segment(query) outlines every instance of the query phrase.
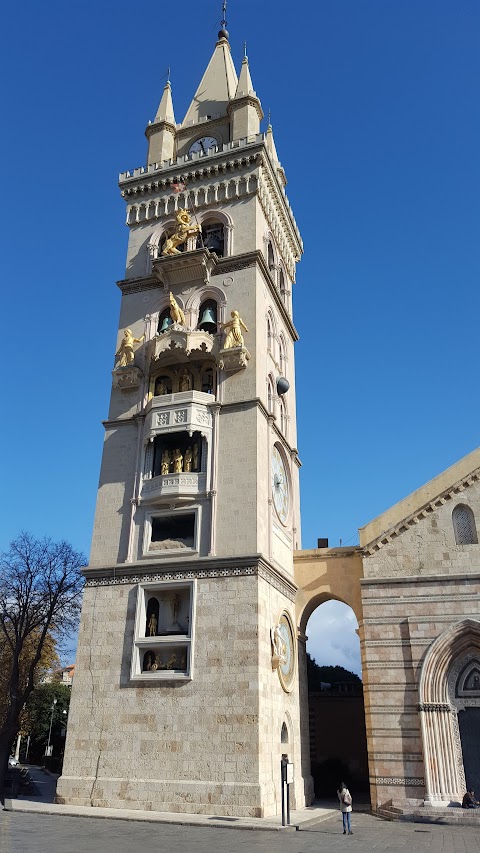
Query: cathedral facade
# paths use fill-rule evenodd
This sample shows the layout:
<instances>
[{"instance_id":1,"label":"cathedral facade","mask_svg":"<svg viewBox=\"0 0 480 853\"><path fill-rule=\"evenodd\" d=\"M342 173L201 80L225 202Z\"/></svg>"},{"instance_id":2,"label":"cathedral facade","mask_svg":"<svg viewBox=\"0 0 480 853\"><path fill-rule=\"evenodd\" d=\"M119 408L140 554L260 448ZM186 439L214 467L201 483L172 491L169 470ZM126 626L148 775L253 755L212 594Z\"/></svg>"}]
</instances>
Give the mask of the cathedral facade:
<instances>
[{"instance_id":1,"label":"cathedral facade","mask_svg":"<svg viewBox=\"0 0 480 853\"><path fill-rule=\"evenodd\" d=\"M305 644L308 618L318 605L332 597L350 604L359 619L372 807L400 799L443 806L458 799L467 783L477 785L478 719L480 712L480 575L476 521L480 512L480 451L476 451L360 530L360 547L301 551L294 354L297 337L292 310L292 288L303 245L285 191L286 180L270 127L261 133L262 110L245 56L237 77L224 28L182 123L176 123L170 83L166 84L155 119L147 126L147 165L119 176L126 207L129 238L125 278L118 283L122 298L90 561L86 580L63 772L56 789L59 803L233 816L269 816L281 812L281 761L290 762L292 807L307 807L314 797L309 758Z\"/></svg>"}]
</instances>

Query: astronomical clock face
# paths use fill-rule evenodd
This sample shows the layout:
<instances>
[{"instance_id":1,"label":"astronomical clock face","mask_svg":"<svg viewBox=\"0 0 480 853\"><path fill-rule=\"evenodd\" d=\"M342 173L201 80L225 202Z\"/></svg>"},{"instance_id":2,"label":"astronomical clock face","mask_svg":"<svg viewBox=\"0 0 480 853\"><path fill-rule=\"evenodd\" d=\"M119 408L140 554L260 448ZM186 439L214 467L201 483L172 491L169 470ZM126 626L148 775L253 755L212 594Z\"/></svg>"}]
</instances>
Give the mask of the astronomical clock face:
<instances>
[{"instance_id":1,"label":"astronomical clock face","mask_svg":"<svg viewBox=\"0 0 480 853\"><path fill-rule=\"evenodd\" d=\"M283 525L286 525L288 516L289 504L288 479L284 462L278 448L274 445L272 456L271 476L272 478L272 496L275 509L279 519Z\"/></svg>"},{"instance_id":2,"label":"astronomical clock face","mask_svg":"<svg viewBox=\"0 0 480 853\"><path fill-rule=\"evenodd\" d=\"M205 155L209 149L213 148L218 146L218 141L215 137L206 136L196 140L189 148L189 154L200 152Z\"/></svg>"},{"instance_id":3,"label":"astronomical clock face","mask_svg":"<svg viewBox=\"0 0 480 853\"><path fill-rule=\"evenodd\" d=\"M292 689L295 670L295 647L293 629L291 622L285 611L281 616L279 622L279 627L282 638L285 644L284 651L284 662L280 662L278 670L280 681L284 690L288 692Z\"/></svg>"}]
</instances>

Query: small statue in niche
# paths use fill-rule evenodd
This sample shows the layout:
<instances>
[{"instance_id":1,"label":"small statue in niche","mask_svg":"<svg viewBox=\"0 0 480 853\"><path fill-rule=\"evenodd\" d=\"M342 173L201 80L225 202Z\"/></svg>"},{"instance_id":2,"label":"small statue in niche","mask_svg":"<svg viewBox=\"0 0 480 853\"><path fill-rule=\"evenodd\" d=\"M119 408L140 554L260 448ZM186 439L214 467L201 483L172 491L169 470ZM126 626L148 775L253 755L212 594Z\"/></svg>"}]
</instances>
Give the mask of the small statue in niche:
<instances>
[{"instance_id":1,"label":"small statue in niche","mask_svg":"<svg viewBox=\"0 0 480 853\"><path fill-rule=\"evenodd\" d=\"M149 634L149 636L156 636L157 626L157 620L156 616L153 612L150 616L147 627Z\"/></svg>"},{"instance_id":2,"label":"small statue in niche","mask_svg":"<svg viewBox=\"0 0 480 853\"><path fill-rule=\"evenodd\" d=\"M172 600L172 614L173 620L172 625L175 627L179 627L178 618L180 606L180 599L178 594L174 594Z\"/></svg>"},{"instance_id":3,"label":"small statue in niche","mask_svg":"<svg viewBox=\"0 0 480 853\"><path fill-rule=\"evenodd\" d=\"M133 336L131 329L127 328L124 332L124 335L119 348L115 355L119 360L117 367L125 367L131 365L134 361L134 343L140 343L145 337L145 335L138 339Z\"/></svg>"},{"instance_id":4,"label":"small statue in niche","mask_svg":"<svg viewBox=\"0 0 480 853\"><path fill-rule=\"evenodd\" d=\"M187 664L187 653L185 650L182 654L179 665L179 669L186 670Z\"/></svg>"},{"instance_id":5,"label":"small statue in niche","mask_svg":"<svg viewBox=\"0 0 480 853\"><path fill-rule=\"evenodd\" d=\"M170 452L167 448L163 452L161 459L161 475L168 475L169 473L171 460L170 456Z\"/></svg>"},{"instance_id":6,"label":"small statue in niche","mask_svg":"<svg viewBox=\"0 0 480 853\"><path fill-rule=\"evenodd\" d=\"M224 349L244 346L244 340L242 332L242 328L247 332L249 331L236 309L231 312L232 320L222 325L222 327L226 334L223 346Z\"/></svg>"},{"instance_id":7,"label":"small statue in niche","mask_svg":"<svg viewBox=\"0 0 480 853\"><path fill-rule=\"evenodd\" d=\"M148 671L150 671L155 661L155 657L152 652L148 652L145 656L144 663L144 669Z\"/></svg>"},{"instance_id":8,"label":"small statue in niche","mask_svg":"<svg viewBox=\"0 0 480 853\"><path fill-rule=\"evenodd\" d=\"M154 658L150 668L152 671L156 671L159 667L158 663L156 658Z\"/></svg>"},{"instance_id":9,"label":"small statue in niche","mask_svg":"<svg viewBox=\"0 0 480 853\"><path fill-rule=\"evenodd\" d=\"M180 378L179 386L179 390L182 392L191 390L190 375L186 369L182 374Z\"/></svg>"},{"instance_id":10,"label":"small statue in niche","mask_svg":"<svg viewBox=\"0 0 480 853\"><path fill-rule=\"evenodd\" d=\"M196 443L193 447L193 470L196 471L199 469L199 447Z\"/></svg>"},{"instance_id":11,"label":"small statue in niche","mask_svg":"<svg viewBox=\"0 0 480 853\"><path fill-rule=\"evenodd\" d=\"M192 448L188 447L185 452L184 459L184 471L187 472L191 472L192 470L192 461L193 457Z\"/></svg>"},{"instance_id":12,"label":"small statue in niche","mask_svg":"<svg viewBox=\"0 0 480 853\"><path fill-rule=\"evenodd\" d=\"M154 396L158 396L166 394L166 388L165 384L162 379L160 379L155 382Z\"/></svg>"},{"instance_id":13,"label":"small statue in niche","mask_svg":"<svg viewBox=\"0 0 480 853\"><path fill-rule=\"evenodd\" d=\"M190 215L187 209L178 209L176 216L176 227L174 232L170 237L166 239L162 252L162 256L166 256L180 254L180 250L177 247L185 243L188 237L200 232L200 226L192 223Z\"/></svg>"},{"instance_id":14,"label":"small statue in niche","mask_svg":"<svg viewBox=\"0 0 480 853\"><path fill-rule=\"evenodd\" d=\"M174 653L173 653L167 662L166 667L167 669L171 669L175 668L175 664L177 660L176 654Z\"/></svg>"},{"instance_id":15,"label":"small statue in niche","mask_svg":"<svg viewBox=\"0 0 480 853\"><path fill-rule=\"evenodd\" d=\"M179 448L176 448L173 452L173 469L174 473L181 473L183 468L183 456Z\"/></svg>"},{"instance_id":16,"label":"small statue in niche","mask_svg":"<svg viewBox=\"0 0 480 853\"><path fill-rule=\"evenodd\" d=\"M284 664L286 661L286 656L287 646L281 631L281 626L276 623L271 630L271 640L273 648L273 662L277 664Z\"/></svg>"},{"instance_id":17,"label":"small statue in niche","mask_svg":"<svg viewBox=\"0 0 480 853\"><path fill-rule=\"evenodd\" d=\"M170 290L169 296L170 304L170 314L173 324L177 324L185 327L185 316L183 311L178 304L175 299L175 298Z\"/></svg>"}]
</instances>

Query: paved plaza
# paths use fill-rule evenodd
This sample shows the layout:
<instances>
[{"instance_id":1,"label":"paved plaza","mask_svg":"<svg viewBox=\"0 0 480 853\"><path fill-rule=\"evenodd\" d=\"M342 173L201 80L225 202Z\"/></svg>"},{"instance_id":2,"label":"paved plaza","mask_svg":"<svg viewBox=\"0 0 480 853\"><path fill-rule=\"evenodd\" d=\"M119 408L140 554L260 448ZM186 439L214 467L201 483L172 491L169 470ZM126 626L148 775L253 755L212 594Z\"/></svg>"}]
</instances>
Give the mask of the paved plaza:
<instances>
[{"instance_id":1,"label":"paved plaza","mask_svg":"<svg viewBox=\"0 0 480 853\"><path fill-rule=\"evenodd\" d=\"M346 848L365 853L416 853L421 850L435 853L480 853L480 829L470 827L392 823L364 814L353 815L353 837L343 836L340 815L299 831L287 830L276 832L184 826L164 824L148 824L130 821L20 813L1 811L0 816L0 853L111 853L214 853L317 853L335 853Z\"/></svg>"}]
</instances>

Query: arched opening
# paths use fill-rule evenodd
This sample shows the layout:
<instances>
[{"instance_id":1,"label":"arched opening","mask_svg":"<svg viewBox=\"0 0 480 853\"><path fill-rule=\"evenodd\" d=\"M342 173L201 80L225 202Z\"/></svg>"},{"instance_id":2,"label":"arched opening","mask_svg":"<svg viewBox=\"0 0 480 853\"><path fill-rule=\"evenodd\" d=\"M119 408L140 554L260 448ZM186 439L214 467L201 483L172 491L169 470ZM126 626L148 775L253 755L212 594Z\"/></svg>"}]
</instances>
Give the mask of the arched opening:
<instances>
[{"instance_id":1,"label":"arched opening","mask_svg":"<svg viewBox=\"0 0 480 853\"><path fill-rule=\"evenodd\" d=\"M201 224L201 241L198 237L197 244L197 248L204 247L215 253L218 257L222 257L226 254L225 249L225 234L223 222L209 220Z\"/></svg>"},{"instance_id":2,"label":"arched opening","mask_svg":"<svg viewBox=\"0 0 480 853\"><path fill-rule=\"evenodd\" d=\"M431 645L424 658L420 675L419 694L419 705L425 770L426 800L428 804L444 806L460 802L467 786L471 787L480 786L479 758L480 754L480 621L466 618L444 631Z\"/></svg>"},{"instance_id":3,"label":"arched opening","mask_svg":"<svg viewBox=\"0 0 480 853\"><path fill-rule=\"evenodd\" d=\"M213 299L206 299L200 305L198 317L198 328L208 332L215 335L217 331L218 313L217 302Z\"/></svg>"},{"instance_id":4,"label":"arched opening","mask_svg":"<svg viewBox=\"0 0 480 853\"><path fill-rule=\"evenodd\" d=\"M307 630L306 661L308 694L311 773L313 777L316 798L335 798L340 781L344 781L358 802L358 797L368 799L369 783L367 746L359 638L357 633L358 625L353 609L341 601L329 599L319 603L308 619Z\"/></svg>"},{"instance_id":5,"label":"arched opening","mask_svg":"<svg viewBox=\"0 0 480 853\"><path fill-rule=\"evenodd\" d=\"M159 317L157 329L157 334L161 334L168 330L168 329L172 324L173 322L170 315L170 307L166 307L161 313Z\"/></svg>"},{"instance_id":6,"label":"arched opening","mask_svg":"<svg viewBox=\"0 0 480 853\"><path fill-rule=\"evenodd\" d=\"M172 393L172 380L170 375L162 375L155 377L154 384L154 396L161 396Z\"/></svg>"},{"instance_id":7,"label":"arched opening","mask_svg":"<svg viewBox=\"0 0 480 853\"><path fill-rule=\"evenodd\" d=\"M269 240L267 248L267 262L268 268L272 273L275 268L275 257L272 242Z\"/></svg>"},{"instance_id":8,"label":"arched opening","mask_svg":"<svg viewBox=\"0 0 480 853\"><path fill-rule=\"evenodd\" d=\"M463 504L459 504L452 510L452 520L455 536L456 545L478 544L478 540L474 514L470 507Z\"/></svg>"}]
</instances>

